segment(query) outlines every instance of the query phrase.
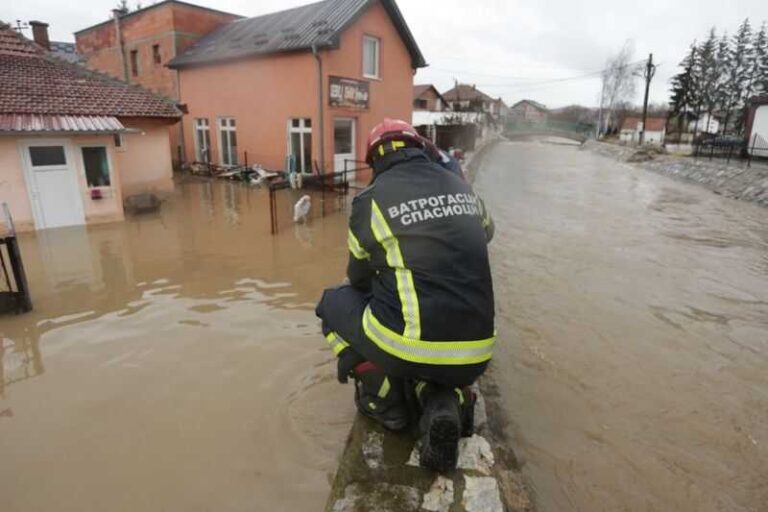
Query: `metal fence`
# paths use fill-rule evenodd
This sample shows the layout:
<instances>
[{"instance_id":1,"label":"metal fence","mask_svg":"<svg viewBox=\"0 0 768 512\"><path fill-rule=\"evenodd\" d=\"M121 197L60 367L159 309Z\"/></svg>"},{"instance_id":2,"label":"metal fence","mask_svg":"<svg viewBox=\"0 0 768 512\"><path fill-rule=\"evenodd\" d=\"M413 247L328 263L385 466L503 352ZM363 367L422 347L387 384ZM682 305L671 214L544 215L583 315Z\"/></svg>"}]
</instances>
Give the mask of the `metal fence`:
<instances>
[{"instance_id":1,"label":"metal fence","mask_svg":"<svg viewBox=\"0 0 768 512\"><path fill-rule=\"evenodd\" d=\"M752 163L754 159L764 159L768 158L768 141L758 134L754 134L749 141L740 137L728 136L722 136L698 139L693 143L694 148L693 155L696 158L707 158L711 160L715 158L724 158L728 163L733 160L737 160L746 161L748 168Z\"/></svg>"}]
</instances>

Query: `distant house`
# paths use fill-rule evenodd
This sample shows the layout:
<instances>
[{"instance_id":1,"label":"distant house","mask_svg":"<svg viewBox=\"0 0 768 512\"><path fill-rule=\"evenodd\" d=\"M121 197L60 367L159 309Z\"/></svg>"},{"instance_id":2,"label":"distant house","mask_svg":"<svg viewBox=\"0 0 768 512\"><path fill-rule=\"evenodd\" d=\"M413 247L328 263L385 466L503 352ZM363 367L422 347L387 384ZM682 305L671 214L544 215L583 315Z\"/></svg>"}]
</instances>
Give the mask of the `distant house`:
<instances>
[{"instance_id":1,"label":"distant house","mask_svg":"<svg viewBox=\"0 0 768 512\"><path fill-rule=\"evenodd\" d=\"M444 98L432 84L413 85L413 107L415 111L420 111L441 112L446 110L450 107Z\"/></svg>"},{"instance_id":2,"label":"distant house","mask_svg":"<svg viewBox=\"0 0 768 512\"><path fill-rule=\"evenodd\" d=\"M164 192L173 190L171 158L168 143L168 126L177 122L182 115L173 104L145 89L122 82L54 57L38 44L28 40L5 24L0 24L0 202L7 202L19 230L41 229L123 219L123 197L142 192Z\"/></svg>"},{"instance_id":3,"label":"distant house","mask_svg":"<svg viewBox=\"0 0 768 512\"><path fill-rule=\"evenodd\" d=\"M666 133L666 118L656 118L648 117L646 120L646 128L644 138L645 144L663 144ZM642 122L641 118L633 117L626 117L622 124L620 132L620 141L630 143L639 143L640 137L640 133L642 130Z\"/></svg>"},{"instance_id":4,"label":"distant house","mask_svg":"<svg viewBox=\"0 0 768 512\"><path fill-rule=\"evenodd\" d=\"M690 133L705 134L718 134L721 126L719 121L714 116L705 113L700 116L698 120L694 119L689 121L688 128Z\"/></svg>"},{"instance_id":5,"label":"distant house","mask_svg":"<svg viewBox=\"0 0 768 512\"><path fill-rule=\"evenodd\" d=\"M768 95L752 97L747 104L747 111L745 131L748 147L748 151L755 156L768 157Z\"/></svg>"},{"instance_id":6,"label":"distant house","mask_svg":"<svg viewBox=\"0 0 768 512\"><path fill-rule=\"evenodd\" d=\"M498 100L477 89L475 85L463 84L458 84L457 86L443 93L443 97L449 104L454 111L461 112L482 112L488 114L495 120L499 119L500 111L500 105Z\"/></svg>"},{"instance_id":7,"label":"distant house","mask_svg":"<svg viewBox=\"0 0 768 512\"><path fill-rule=\"evenodd\" d=\"M271 169L282 169L305 173L359 167L365 155L366 137L373 127L386 117L410 119L413 108L413 78L415 70L427 64L395 0L325 0L283 11L231 22L199 40L169 63L169 67L178 72L181 101L187 106L189 114L184 118L185 151L188 162L209 157L220 165L234 165L247 159Z\"/></svg>"},{"instance_id":8,"label":"distant house","mask_svg":"<svg viewBox=\"0 0 768 512\"><path fill-rule=\"evenodd\" d=\"M532 100L524 99L511 106L509 116L512 121L536 123L545 123L548 118L548 109L542 104Z\"/></svg>"}]
</instances>

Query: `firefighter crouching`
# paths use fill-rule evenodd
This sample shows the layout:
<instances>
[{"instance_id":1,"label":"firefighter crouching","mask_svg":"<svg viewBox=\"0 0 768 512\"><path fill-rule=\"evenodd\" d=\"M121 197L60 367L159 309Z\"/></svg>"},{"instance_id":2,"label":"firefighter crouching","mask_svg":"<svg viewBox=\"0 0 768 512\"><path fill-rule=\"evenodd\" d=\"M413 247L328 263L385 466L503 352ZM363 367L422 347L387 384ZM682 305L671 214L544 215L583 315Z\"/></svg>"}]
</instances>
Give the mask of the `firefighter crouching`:
<instances>
[{"instance_id":1,"label":"firefighter crouching","mask_svg":"<svg viewBox=\"0 0 768 512\"><path fill-rule=\"evenodd\" d=\"M345 384L349 376L355 380L355 401L359 411L395 431L406 429L411 421L410 403L416 403L421 444L420 460L423 466L439 471L455 469L459 436L472 434L475 398L468 387L486 370L495 344L493 291L487 248L494 226L481 200L473 191L457 165L419 135L407 122L387 119L373 129L369 137L366 160L374 170L372 183L353 200L348 236L349 253L348 284L325 291L315 313L322 319L322 331L338 359L338 380Z\"/></svg>"}]
</instances>

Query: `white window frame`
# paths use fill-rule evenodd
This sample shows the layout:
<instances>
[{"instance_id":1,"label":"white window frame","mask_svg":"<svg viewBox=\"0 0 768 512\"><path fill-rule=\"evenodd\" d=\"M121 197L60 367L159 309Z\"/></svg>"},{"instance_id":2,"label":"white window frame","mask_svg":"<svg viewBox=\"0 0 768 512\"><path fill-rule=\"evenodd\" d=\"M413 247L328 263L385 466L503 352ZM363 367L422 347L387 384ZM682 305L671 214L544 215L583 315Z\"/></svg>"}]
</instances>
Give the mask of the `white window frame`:
<instances>
[{"instance_id":1,"label":"white window frame","mask_svg":"<svg viewBox=\"0 0 768 512\"><path fill-rule=\"evenodd\" d=\"M210 133L210 128L208 118L194 118L193 122L195 147L195 161L202 162L211 162ZM201 138L197 135L199 131L204 131L208 133L208 137L203 137L202 140L207 142L207 147L200 147L200 142ZM203 158L203 151L207 151L207 159Z\"/></svg>"},{"instance_id":2,"label":"white window frame","mask_svg":"<svg viewBox=\"0 0 768 512\"><path fill-rule=\"evenodd\" d=\"M303 157L305 140L304 135L308 134L311 138L312 136L313 124L311 118L289 118L287 124L287 147L288 155L293 154L292 139L292 134L296 133L300 134L299 139L300 143L299 154L302 156L297 163L297 171L303 174L311 174L312 170L311 155L310 158L309 169L305 169L305 163ZM294 119L299 121L299 126L294 128L293 124ZM310 126L306 127L306 120L310 120Z\"/></svg>"},{"instance_id":3,"label":"white window frame","mask_svg":"<svg viewBox=\"0 0 768 512\"><path fill-rule=\"evenodd\" d=\"M217 120L219 149L220 147L219 156L220 165L230 167L238 166L237 149L235 145L234 149L231 145L231 140L230 133L236 133L236 121L234 117L218 117Z\"/></svg>"},{"instance_id":4,"label":"white window frame","mask_svg":"<svg viewBox=\"0 0 768 512\"><path fill-rule=\"evenodd\" d=\"M377 37L369 35L363 35L362 46L362 76L365 78L376 79L380 79L381 73L380 74L381 51L381 39ZM368 74L366 67L366 44L369 41L375 42L374 61L375 74Z\"/></svg>"},{"instance_id":5,"label":"white window frame","mask_svg":"<svg viewBox=\"0 0 768 512\"><path fill-rule=\"evenodd\" d=\"M90 190L95 189L108 190L114 187L114 176L111 156L108 145L97 143L80 143L76 146L78 147L77 155L79 159L80 169L82 173L86 189ZM104 148L107 162L110 185L106 186L97 186L93 187L87 184L87 176L85 166L85 160L81 151L86 148Z\"/></svg>"}]
</instances>

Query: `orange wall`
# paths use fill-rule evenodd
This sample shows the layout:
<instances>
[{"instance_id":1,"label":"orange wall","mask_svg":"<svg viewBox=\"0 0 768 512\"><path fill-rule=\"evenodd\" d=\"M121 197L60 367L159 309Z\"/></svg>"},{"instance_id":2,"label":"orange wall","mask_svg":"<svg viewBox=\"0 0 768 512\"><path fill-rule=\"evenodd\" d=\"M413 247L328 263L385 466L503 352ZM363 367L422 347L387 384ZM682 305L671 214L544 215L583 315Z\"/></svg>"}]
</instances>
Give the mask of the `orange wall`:
<instances>
[{"instance_id":1,"label":"orange wall","mask_svg":"<svg viewBox=\"0 0 768 512\"><path fill-rule=\"evenodd\" d=\"M153 122L149 120L134 120L122 119L123 124L128 128L141 130L137 133L127 133L123 135L124 147L116 150L116 160L121 171L122 194L126 197L135 194L150 192L162 195L172 192L174 188L171 155L168 149L169 145L169 130L175 130L176 126L169 127L166 123Z\"/></svg>"},{"instance_id":2,"label":"orange wall","mask_svg":"<svg viewBox=\"0 0 768 512\"><path fill-rule=\"evenodd\" d=\"M166 97L177 98L176 72L165 67L166 63L197 39L236 18L236 16L174 3L167 3L121 18L120 23L130 82L137 83ZM122 59L117 41L114 21L110 21L85 31L75 34L78 51L86 57L89 68L101 71L120 79L124 79ZM130 55L134 49L137 53L139 75L133 76L130 64ZM154 62L153 46L158 44L161 57L161 63Z\"/></svg>"},{"instance_id":3,"label":"orange wall","mask_svg":"<svg viewBox=\"0 0 768 512\"><path fill-rule=\"evenodd\" d=\"M211 131L212 161L218 164L220 156L216 117L223 116L236 118L239 159L247 150L249 163L259 163L271 169L283 169L287 150L287 124L289 118L311 118L313 125L313 160L319 160L319 145L317 101L317 75L315 59L309 51L273 55L234 62L180 70L181 101L188 106L189 112L183 119L187 160L194 160L193 118L208 118ZM365 141L371 128L385 117L401 118L407 120L411 119L413 75L410 55L382 6L377 2L343 33L339 49L321 51L324 68L323 101L325 114L325 167L330 170L333 165L333 117L351 117L356 119L356 145L357 159L363 160ZM328 74L362 80L362 39L364 34L381 38L380 80L370 80L370 108L365 111L331 108L328 104Z\"/></svg>"}]
</instances>

